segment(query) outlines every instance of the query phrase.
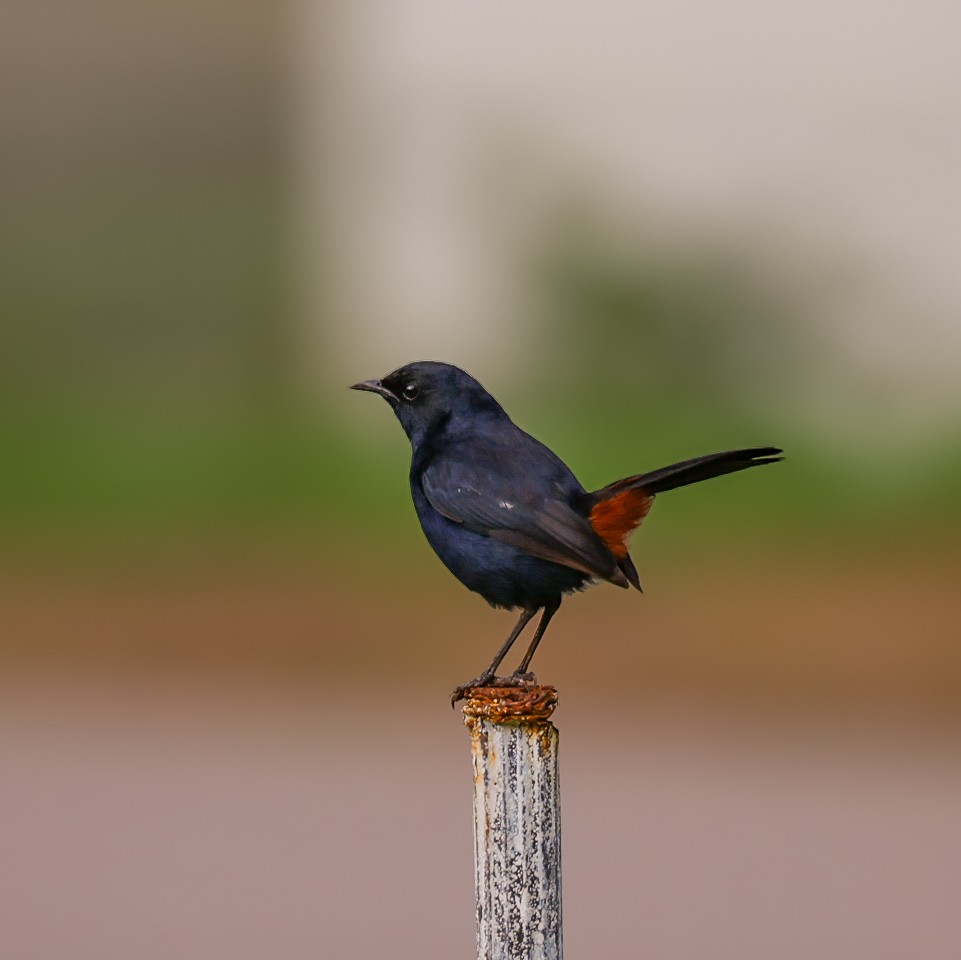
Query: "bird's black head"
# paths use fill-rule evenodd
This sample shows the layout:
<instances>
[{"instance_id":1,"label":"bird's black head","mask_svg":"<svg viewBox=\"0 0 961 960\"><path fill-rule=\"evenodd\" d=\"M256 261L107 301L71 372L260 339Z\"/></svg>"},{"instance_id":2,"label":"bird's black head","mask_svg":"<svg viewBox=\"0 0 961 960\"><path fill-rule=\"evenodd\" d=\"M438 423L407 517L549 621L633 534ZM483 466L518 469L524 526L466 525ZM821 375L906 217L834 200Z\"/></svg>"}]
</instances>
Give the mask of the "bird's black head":
<instances>
[{"instance_id":1,"label":"bird's black head","mask_svg":"<svg viewBox=\"0 0 961 960\"><path fill-rule=\"evenodd\" d=\"M501 407L474 378L459 368L449 364L431 361L417 361L397 369L380 380L370 380L355 384L350 388L376 393L384 397L391 406L410 440L415 445L442 427L463 417L491 416L505 416Z\"/></svg>"}]
</instances>

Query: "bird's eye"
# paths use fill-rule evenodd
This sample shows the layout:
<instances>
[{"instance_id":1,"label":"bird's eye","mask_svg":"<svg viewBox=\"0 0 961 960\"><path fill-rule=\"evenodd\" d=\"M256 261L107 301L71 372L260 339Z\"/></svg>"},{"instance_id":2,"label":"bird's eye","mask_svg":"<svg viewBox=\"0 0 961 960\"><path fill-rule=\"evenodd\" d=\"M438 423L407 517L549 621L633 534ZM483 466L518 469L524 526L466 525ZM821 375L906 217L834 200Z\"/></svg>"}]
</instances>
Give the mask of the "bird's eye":
<instances>
[{"instance_id":1,"label":"bird's eye","mask_svg":"<svg viewBox=\"0 0 961 960\"><path fill-rule=\"evenodd\" d=\"M420 392L419 387L414 383L408 383L402 390L403 398L409 401L412 401L416 399Z\"/></svg>"}]
</instances>

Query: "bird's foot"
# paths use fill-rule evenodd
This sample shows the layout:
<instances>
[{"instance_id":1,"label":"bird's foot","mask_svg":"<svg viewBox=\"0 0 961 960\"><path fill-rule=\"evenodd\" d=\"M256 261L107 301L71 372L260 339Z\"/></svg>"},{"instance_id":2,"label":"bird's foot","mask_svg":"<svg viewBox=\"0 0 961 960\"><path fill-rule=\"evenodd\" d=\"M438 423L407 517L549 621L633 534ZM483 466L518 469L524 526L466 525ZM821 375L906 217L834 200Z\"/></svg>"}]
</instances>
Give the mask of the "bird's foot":
<instances>
[{"instance_id":1,"label":"bird's foot","mask_svg":"<svg viewBox=\"0 0 961 960\"><path fill-rule=\"evenodd\" d=\"M458 686L452 691L450 701L452 709L454 708L456 703L465 698L469 691L475 688L489 686L496 682L497 679L493 673L485 673L476 678Z\"/></svg>"},{"instance_id":2,"label":"bird's foot","mask_svg":"<svg viewBox=\"0 0 961 960\"><path fill-rule=\"evenodd\" d=\"M536 685L537 681L536 676L533 672L527 672L523 673L516 671L507 679L508 685L528 685L526 684Z\"/></svg>"},{"instance_id":3,"label":"bird's foot","mask_svg":"<svg viewBox=\"0 0 961 960\"><path fill-rule=\"evenodd\" d=\"M532 673L515 673L505 677L498 677L492 674L484 674L477 678L455 688L452 693L450 701L452 709L459 700L465 699L472 689L484 687L518 687L536 685L536 676Z\"/></svg>"}]
</instances>

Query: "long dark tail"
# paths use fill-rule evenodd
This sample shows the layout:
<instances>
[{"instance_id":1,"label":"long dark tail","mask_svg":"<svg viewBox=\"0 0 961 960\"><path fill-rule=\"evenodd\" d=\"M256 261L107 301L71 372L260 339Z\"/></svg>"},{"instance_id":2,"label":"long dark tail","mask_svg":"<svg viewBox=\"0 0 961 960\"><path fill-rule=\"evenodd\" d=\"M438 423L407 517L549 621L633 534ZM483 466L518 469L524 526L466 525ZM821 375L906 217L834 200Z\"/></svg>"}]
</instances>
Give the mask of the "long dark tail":
<instances>
[{"instance_id":1,"label":"long dark tail","mask_svg":"<svg viewBox=\"0 0 961 960\"><path fill-rule=\"evenodd\" d=\"M617 559L618 567L629 583L641 590L638 575L628 552L628 541L631 534L641 523L648 513L656 494L690 484L757 466L778 462L782 451L771 446L716 453L677 463L654 471L625 478L586 495L583 506L593 528Z\"/></svg>"},{"instance_id":2,"label":"long dark tail","mask_svg":"<svg viewBox=\"0 0 961 960\"><path fill-rule=\"evenodd\" d=\"M593 495L599 498L628 489L642 489L651 494L656 494L687 485L753 467L779 462L783 451L773 447L762 447L730 451L702 456L681 462L650 472L623 479L598 491Z\"/></svg>"}]
</instances>

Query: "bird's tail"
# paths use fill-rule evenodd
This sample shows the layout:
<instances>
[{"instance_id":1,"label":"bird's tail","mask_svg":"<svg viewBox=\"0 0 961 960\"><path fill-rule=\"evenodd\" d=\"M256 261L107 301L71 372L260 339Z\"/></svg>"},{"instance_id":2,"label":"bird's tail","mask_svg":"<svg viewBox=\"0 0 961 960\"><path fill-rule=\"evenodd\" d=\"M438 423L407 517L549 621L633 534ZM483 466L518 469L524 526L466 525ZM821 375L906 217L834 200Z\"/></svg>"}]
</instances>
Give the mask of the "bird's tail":
<instances>
[{"instance_id":1,"label":"bird's tail","mask_svg":"<svg viewBox=\"0 0 961 960\"><path fill-rule=\"evenodd\" d=\"M652 495L690 484L757 466L778 462L784 458L778 455L784 451L773 447L763 447L737 450L707 455L680 462L657 470L619 480L595 492L590 496L603 500L624 490L641 489Z\"/></svg>"},{"instance_id":2,"label":"bird's tail","mask_svg":"<svg viewBox=\"0 0 961 960\"><path fill-rule=\"evenodd\" d=\"M778 462L782 451L773 447L762 447L723 452L690 459L653 471L619 480L587 495L587 505L591 525L618 560L618 566L632 584L640 590L639 578L628 553L628 538L647 516L656 494L690 484L757 466Z\"/></svg>"}]
</instances>

